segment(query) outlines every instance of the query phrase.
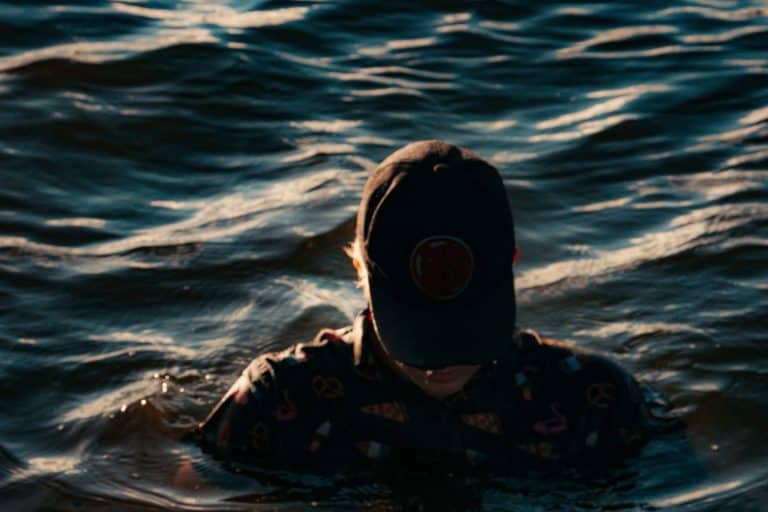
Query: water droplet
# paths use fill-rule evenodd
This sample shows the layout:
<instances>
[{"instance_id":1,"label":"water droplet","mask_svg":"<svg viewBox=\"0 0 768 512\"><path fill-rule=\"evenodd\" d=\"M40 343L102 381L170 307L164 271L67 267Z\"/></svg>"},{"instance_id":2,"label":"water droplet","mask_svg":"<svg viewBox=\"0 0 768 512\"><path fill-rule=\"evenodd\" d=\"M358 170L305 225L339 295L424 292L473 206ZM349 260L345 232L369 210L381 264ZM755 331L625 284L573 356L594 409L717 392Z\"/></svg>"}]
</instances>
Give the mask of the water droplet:
<instances>
[{"instance_id":1,"label":"water droplet","mask_svg":"<svg viewBox=\"0 0 768 512\"><path fill-rule=\"evenodd\" d=\"M711 444L710 446L710 450L714 452L720 451L719 450L719 445L717 444Z\"/></svg>"},{"instance_id":2,"label":"water droplet","mask_svg":"<svg viewBox=\"0 0 768 512\"><path fill-rule=\"evenodd\" d=\"M186 388L181 387L183 388L180 388L180 392L183 393L184 393L185 389Z\"/></svg>"},{"instance_id":3,"label":"water droplet","mask_svg":"<svg viewBox=\"0 0 768 512\"><path fill-rule=\"evenodd\" d=\"M124 404L120 409L121 414L122 413L126 412L127 408L127 405Z\"/></svg>"},{"instance_id":4,"label":"water droplet","mask_svg":"<svg viewBox=\"0 0 768 512\"><path fill-rule=\"evenodd\" d=\"M140 402L141 407L142 406L145 406L147 403L146 399L142 399Z\"/></svg>"},{"instance_id":5,"label":"water droplet","mask_svg":"<svg viewBox=\"0 0 768 512\"><path fill-rule=\"evenodd\" d=\"M139 479L141 474L133 472L135 473L131 473L131 477L135 479Z\"/></svg>"},{"instance_id":6,"label":"water droplet","mask_svg":"<svg viewBox=\"0 0 768 512\"><path fill-rule=\"evenodd\" d=\"M61 425L57 425L59 426L57 427L59 431L63 431L64 430L64 426L63 424L59 424Z\"/></svg>"},{"instance_id":7,"label":"water droplet","mask_svg":"<svg viewBox=\"0 0 768 512\"><path fill-rule=\"evenodd\" d=\"M161 391L162 393L166 393L168 389L168 386L166 382L163 382L161 386Z\"/></svg>"},{"instance_id":8,"label":"water droplet","mask_svg":"<svg viewBox=\"0 0 768 512\"><path fill-rule=\"evenodd\" d=\"M154 373L153 376L153 378L157 379L161 378L160 377L159 373Z\"/></svg>"}]
</instances>

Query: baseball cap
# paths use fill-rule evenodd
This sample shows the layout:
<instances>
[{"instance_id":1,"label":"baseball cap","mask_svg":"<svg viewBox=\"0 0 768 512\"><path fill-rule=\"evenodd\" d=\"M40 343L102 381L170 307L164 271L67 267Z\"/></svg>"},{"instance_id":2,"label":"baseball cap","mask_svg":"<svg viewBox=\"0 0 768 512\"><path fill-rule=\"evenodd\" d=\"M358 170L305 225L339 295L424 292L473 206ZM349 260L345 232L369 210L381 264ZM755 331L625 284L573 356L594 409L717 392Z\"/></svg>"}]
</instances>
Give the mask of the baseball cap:
<instances>
[{"instance_id":1,"label":"baseball cap","mask_svg":"<svg viewBox=\"0 0 768 512\"><path fill-rule=\"evenodd\" d=\"M389 356L408 365L423 368L438 368L451 365L484 363L498 358L511 343L516 327L516 309L512 263L516 247L513 218L501 177L493 166L469 150L441 141L417 141L398 150L383 161L368 178L358 212L356 234L365 260L374 327Z\"/></svg>"}]
</instances>

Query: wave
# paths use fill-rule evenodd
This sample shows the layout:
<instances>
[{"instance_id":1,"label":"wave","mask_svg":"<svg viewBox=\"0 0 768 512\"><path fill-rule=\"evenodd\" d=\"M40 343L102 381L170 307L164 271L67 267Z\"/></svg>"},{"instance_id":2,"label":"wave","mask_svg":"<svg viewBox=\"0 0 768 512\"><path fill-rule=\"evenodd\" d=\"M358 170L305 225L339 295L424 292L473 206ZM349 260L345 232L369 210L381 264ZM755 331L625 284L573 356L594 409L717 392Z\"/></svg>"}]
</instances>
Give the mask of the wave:
<instances>
[{"instance_id":1,"label":"wave","mask_svg":"<svg viewBox=\"0 0 768 512\"><path fill-rule=\"evenodd\" d=\"M587 279L633 268L643 264L656 263L706 247L729 251L738 246L740 240L750 244L753 237L739 233L749 230L749 226L768 221L768 205L761 203L716 205L678 215L668 222L666 228L634 238L627 246L613 250L598 250L595 257L560 261L527 271L515 281L520 290L568 283L583 283Z\"/></svg>"},{"instance_id":2,"label":"wave","mask_svg":"<svg viewBox=\"0 0 768 512\"><path fill-rule=\"evenodd\" d=\"M60 60L92 64L100 64L117 60L122 60L135 55L172 47L193 44L211 44L221 42L210 30L197 28L193 29L166 31L161 30L151 36L133 37L107 41L67 43L0 57L0 72L9 72L47 61Z\"/></svg>"},{"instance_id":3,"label":"wave","mask_svg":"<svg viewBox=\"0 0 768 512\"><path fill-rule=\"evenodd\" d=\"M340 214L332 209L309 222L297 222L296 217L308 202L318 205L334 203L334 208L338 208L338 198L345 195L349 197L349 207L343 215L343 221L354 214L356 202L353 198L362 187L363 176L346 170L330 169L272 183L251 191L231 193L217 198L183 201L157 200L150 203L153 207L182 212L192 212L185 219L160 226L141 230L132 236L82 247L68 247L35 242L24 237L14 236L0 236L0 251L6 258L39 257L58 258L73 264L73 259L81 260L106 259L128 255L157 254L156 250L163 249L168 256L187 255L199 251L205 243L230 241L245 233L270 228L266 232L280 230L284 239L308 239L324 232L327 227L322 218L335 219ZM112 266L107 261L86 263L81 261L85 265L80 269L87 272L100 272ZM111 263L122 267L127 262L119 257ZM141 263L134 261L127 266L133 266ZM308 155L295 155L294 160ZM315 232L313 224L320 230Z\"/></svg>"}]
</instances>

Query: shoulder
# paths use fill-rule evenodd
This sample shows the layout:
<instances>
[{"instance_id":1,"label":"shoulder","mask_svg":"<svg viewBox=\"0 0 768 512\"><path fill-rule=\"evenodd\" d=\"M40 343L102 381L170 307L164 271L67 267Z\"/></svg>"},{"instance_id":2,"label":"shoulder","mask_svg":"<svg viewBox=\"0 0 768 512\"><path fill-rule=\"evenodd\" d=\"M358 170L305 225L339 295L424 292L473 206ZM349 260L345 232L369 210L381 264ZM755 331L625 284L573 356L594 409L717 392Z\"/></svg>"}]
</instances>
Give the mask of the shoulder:
<instances>
[{"instance_id":1,"label":"shoulder","mask_svg":"<svg viewBox=\"0 0 768 512\"><path fill-rule=\"evenodd\" d=\"M517 355L514 362L520 366L538 369L549 378L556 377L552 373L564 376L569 375L582 377L587 376L620 381L628 379L634 380L631 374L624 369L619 363L606 355L567 343L544 337L534 329L526 329L516 332L514 339L514 343Z\"/></svg>"},{"instance_id":2,"label":"shoulder","mask_svg":"<svg viewBox=\"0 0 768 512\"><path fill-rule=\"evenodd\" d=\"M639 448L648 438L652 430L645 397L641 385L632 374L611 357L578 347L544 338L536 334L537 340L532 359L539 362L542 367L542 387L547 388L550 399L560 400L563 408L569 418L569 428L572 442L569 449L571 456L578 458L586 456L598 459L618 458Z\"/></svg>"},{"instance_id":3,"label":"shoulder","mask_svg":"<svg viewBox=\"0 0 768 512\"><path fill-rule=\"evenodd\" d=\"M316 379L345 369L352 363L352 348L349 341L348 329L321 331L312 342L296 344L284 350L263 354L256 358L245 368L213 410L198 428L198 439L203 448L229 458L262 455L266 453L288 453L302 447L308 431L317 420L316 415L322 413L314 397L318 392Z\"/></svg>"},{"instance_id":4,"label":"shoulder","mask_svg":"<svg viewBox=\"0 0 768 512\"><path fill-rule=\"evenodd\" d=\"M350 327L340 329L325 329L320 331L312 341L295 344L283 350L266 353L255 358L243 372L243 377L249 382L269 387L275 384L279 385L285 385L297 379L301 379L311 373L320 370L332 372L341 372L353 365L353 346L350 335L352 331Z\"/></svg>"}]
</instances>

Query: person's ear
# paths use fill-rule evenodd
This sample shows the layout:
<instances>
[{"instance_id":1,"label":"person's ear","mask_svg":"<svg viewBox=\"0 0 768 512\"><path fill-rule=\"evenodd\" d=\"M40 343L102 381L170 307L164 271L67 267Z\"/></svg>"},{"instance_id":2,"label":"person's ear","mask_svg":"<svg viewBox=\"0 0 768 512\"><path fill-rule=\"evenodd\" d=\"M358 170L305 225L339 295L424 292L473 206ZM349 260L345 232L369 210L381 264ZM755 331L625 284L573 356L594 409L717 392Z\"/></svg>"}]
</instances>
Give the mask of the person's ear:
<instances>
[{"instance_id":1,"label":"person's ear","mask_svg":"<svg viewBox=\"0 0 768 512\"><path fill-rule=\"evenodd\" d=\"M513 265L517 263L519 258L520 252L519 248L516 247L513 254L513 258L512 261Z\"/></svg>"},{"instance_id":2,"label":"person's ear","mask_svg":"<svg viewBox=\"0 0 768 512\"><path fill-rule=\"evenodd\" d=\"M355 257L353 257L352 260L354 266L358 274L358 275L362 275L363 266L361 261Z\"/></svg>"}]
</instances>

